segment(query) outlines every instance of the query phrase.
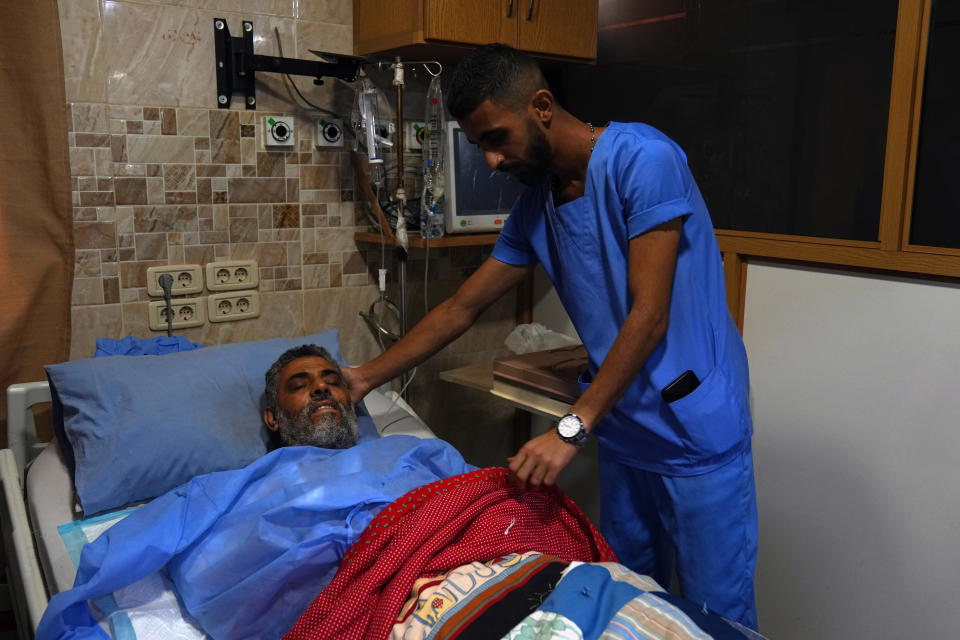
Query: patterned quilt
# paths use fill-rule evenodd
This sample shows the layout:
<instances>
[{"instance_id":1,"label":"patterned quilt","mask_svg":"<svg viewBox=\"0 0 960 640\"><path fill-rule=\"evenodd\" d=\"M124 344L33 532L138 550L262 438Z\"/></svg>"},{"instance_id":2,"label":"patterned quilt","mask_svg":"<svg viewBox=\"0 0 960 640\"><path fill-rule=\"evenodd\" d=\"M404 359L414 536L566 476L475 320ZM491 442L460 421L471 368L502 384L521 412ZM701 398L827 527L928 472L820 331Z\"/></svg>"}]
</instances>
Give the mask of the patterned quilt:
<instances>
[{"instance_id":1,"label":"patterned quilt","mask_svg":"<svg viewBox=\"0 0 960 640\"><path fill-rule=\"evenodd\" d=\"M608 639L633 638L687 640L714 638L762 638L750 630L698 609L690 603L668 593L651 578L637 574L615 562L559 562L556 557L534 553L512 555L485 563L470 563L438 577L418 580L414 585L412 597L405 603L389 636L390 640L425 640L437 638L503 638L511 640L603 638Z\"/></svg>"},{"instance_id":2,"label":"patterned quilt","mask_svg":"<svg viewBox=\"0 0 960 640\"><path fill-rule=\"evenodd\" d=\"M468 473L412 490L381 512L346 555L332 583L315 599L285 638L295 640L366 638L400 640L459 639L638 638L681 640L762 637L668 593L649 577L641 576L618 564L608 544L574 503L555 488L525 492L509 484L506 469L495 468Z\"/></svg>"}]
</instances>

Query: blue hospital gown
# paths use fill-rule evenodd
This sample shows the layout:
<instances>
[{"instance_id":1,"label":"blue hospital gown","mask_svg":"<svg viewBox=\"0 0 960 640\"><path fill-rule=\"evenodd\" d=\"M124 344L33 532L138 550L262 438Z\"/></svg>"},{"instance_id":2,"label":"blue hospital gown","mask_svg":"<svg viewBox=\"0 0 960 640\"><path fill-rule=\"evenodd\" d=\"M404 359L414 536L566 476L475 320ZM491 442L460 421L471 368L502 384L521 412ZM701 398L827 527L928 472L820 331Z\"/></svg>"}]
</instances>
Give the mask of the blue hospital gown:
<instances>
[{"instance_id":1,"label":"blue hospital gown","mask_svg":"<svg viewBox=\"0 0 960 640\"><path fill-rule=\"evenodd\" d=\"M216 638L275 638L283 635L335 574L340 558L379 511L406 492L424 484L473 470L453 447L440 440L422 440L409 436L388 436L338 451L308 447L280 448L242 469L202 475L152 501L107 531L83 551L74 588L53 597L39 625L37 638L108 638L91 616L87 601L111 593L166 566L185 607L207 633Z\"/></svg>"}]
</instances>

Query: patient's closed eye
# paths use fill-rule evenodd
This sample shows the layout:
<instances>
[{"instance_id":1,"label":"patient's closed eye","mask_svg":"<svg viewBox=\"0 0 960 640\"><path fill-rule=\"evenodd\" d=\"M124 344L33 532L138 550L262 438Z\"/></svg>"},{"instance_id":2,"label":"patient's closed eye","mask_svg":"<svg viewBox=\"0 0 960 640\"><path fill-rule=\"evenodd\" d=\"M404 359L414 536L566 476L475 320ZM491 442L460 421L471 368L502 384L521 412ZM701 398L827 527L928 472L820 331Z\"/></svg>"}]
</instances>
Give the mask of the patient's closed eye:
<instances>
[{"instance_id":1,"label":"patient's closed eye","mask_svg":"<svg viewBox=\"0 0 960 640\"><path fill-rule=\"evenodd\" d=\"M286 389L289 391L296 391L305 388L308 384L308 377L304 374L299 374L291 377L286 384Z\"/></svg>"}]
</instances>

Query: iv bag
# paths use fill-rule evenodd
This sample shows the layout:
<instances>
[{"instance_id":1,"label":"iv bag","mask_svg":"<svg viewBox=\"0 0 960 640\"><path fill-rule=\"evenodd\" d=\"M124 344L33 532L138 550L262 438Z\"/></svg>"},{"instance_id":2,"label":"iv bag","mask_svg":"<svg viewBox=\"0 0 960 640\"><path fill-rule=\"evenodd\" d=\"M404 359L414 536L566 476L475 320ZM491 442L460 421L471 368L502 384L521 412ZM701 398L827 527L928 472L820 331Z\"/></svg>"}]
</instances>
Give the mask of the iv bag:
<instances>
[{"instance_id":1,"label":"iv bag","mask_svg":"<svg viewBox=\"0 0 960 640\"><path fill-rule=\"evenodd\" d=\"M428 89L426 99L426 117L424 141L422 149L425 171L429 169L435 172L441 172L443 168L443 141L445 133L445 115L441 85L439 75L432 78Z\"/></svg>"}]
</instances>

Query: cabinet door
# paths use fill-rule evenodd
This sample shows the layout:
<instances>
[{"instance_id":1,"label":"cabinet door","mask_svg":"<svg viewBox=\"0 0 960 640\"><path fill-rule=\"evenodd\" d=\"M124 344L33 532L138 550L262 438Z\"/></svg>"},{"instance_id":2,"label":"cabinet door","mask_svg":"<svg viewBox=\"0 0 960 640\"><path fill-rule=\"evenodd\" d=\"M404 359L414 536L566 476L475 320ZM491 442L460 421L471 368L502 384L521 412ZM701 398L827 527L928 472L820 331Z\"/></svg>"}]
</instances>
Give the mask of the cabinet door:
<instances>
[{"instance_id":1,"label":"cabinet door","mask_svg":"<svg viewBox=\"0 0 960 640\"><path fill-rule=\"evenodd\" d=\"M517 15L521 5L525 6L525 0L456 0L425 0L424 5L424 38L428 40L437 40L480 45L498 41L515 47L517 42Z\"/></svg>"},{"instance_id":2,"label":"cabinet door","mask_svg":"<svg viewBox=\"0 0 960 640\"><path fill-rule=\"evenodd\" d=\"M354 50L357 55L371 54L394 48L422 42L423 33L422 22L422 0L355 0L353 9L354 31Z\"/></svg>"},{"instance_id":3,"label":"cabinet door","mask_svg":"<svg viewBox=\"0 0 960 640\"><path fill-rule=\"evenodd\" d=\"M530 52L585 58L595 58L597 49L597 26L598 4L597 0L517 0L519 13L518 48Z\"/></svg>"}]
</instances>

